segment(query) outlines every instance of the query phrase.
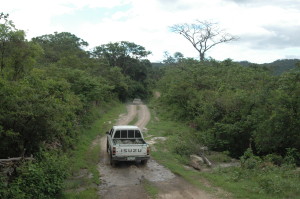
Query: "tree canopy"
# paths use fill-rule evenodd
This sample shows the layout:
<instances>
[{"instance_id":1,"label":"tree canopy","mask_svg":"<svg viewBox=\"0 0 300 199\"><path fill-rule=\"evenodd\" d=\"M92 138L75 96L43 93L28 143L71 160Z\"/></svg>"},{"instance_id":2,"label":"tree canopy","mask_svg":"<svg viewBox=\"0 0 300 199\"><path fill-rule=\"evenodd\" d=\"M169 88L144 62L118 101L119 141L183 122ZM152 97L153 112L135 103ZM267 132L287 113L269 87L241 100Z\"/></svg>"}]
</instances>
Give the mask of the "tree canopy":
<instances>
[{"instance_id":1,"label":"tree canopy","mask_svg":"<svg viewBox=\"0 0 300 199\"><path fill-rule=\"evenodd\" d=\"M275 153L283 156L287 154L289 148L293 148L299 152L300 150L300 137L298 132L300 105L300 99L299 70L295 69L278 77L272 75L267 69L256 67L244 67L230 60L226 60L219 62L213 60L201 62L183 59L179 64L166 68L165 76L158 82L162 93L160 100L167 113L174 119L186 121L196 128L198 133L194 138L196 147L198 142L203 144L214 150L221 151L229 151L232 156L237 157L241 156L250 146L255 153L262 155Z\"/></svg>"}]
</instances>

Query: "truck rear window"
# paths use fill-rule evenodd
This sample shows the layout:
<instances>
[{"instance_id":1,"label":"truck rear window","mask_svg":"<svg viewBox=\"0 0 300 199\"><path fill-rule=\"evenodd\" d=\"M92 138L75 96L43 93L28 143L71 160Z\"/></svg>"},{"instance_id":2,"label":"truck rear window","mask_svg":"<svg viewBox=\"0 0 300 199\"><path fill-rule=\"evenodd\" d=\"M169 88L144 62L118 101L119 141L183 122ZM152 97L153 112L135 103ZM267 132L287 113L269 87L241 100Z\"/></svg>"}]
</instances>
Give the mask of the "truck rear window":
<instances>
[{"instance_id":1,"label":"truck rear window","mask_svg":"<svg viewBox=\"0 0 300 199\"><path fill-rule=\"evenodd\" d=\"M142 136L141 137L141 132L138 130L117 130L114 135L114 138L124 139L128 139L141 138Z\"/></svg>"},{"instance_id":2,"label":"truck rear window","mask_svg":"<svg viewBox=\"0 0 300 199\"><path fill-rule=\"evenodd\" d=\"M135 138L141 138L141 134L139 130L135 130Z\"/></svg>"},{"instance_id":3,"label":"truck rear window","mask_svg":"<svg viewBox=\"0 0 300 199\"><path fill-rule=\"evenodd\" d=\"M135 137L134 130L128 130L128 138L134 138Z\"/></svg>"},{"instance_id":4,"label":"truck rear window","mask_svg":"<svg viewBox=\"0 0 300 199\"><path fill-rule=\"evenodd\" d=\"M126 140L127 136L127 130L121 130L121 138L125 138Z\"/></svg>"},{"instance_id":5,"label":"truck rear window","mask_svg":"<svg viewBox=\"0 0 300 199\"><path fill-rule=\"evenodd\" d=\"M115 132L114 138L120 138L120 134L121 134L119 130Z\"/></svg>"}]
</instances>

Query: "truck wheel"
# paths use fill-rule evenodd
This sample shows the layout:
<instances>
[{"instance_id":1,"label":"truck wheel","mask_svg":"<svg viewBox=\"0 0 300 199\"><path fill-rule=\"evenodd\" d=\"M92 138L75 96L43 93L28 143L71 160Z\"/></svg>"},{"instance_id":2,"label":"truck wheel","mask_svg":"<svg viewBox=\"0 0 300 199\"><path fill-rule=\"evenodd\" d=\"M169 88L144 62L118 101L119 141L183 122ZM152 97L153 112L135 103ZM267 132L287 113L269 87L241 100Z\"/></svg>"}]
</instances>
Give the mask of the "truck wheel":
<instances>
[{"instance_id":1,"label":"truck wheel","mask_svg":"<svg viewBox=\"0 0 300 199\"><path fill-rule=\"evenodd\" d=\"M149 160L141 160L141 164L144 165L146 165L148 161Z\"/></svg>"},{"instance_id":2,"label":"truck wheel","mask_svg":"<svg viewBox=\"0 0 300 199\"><path fill-rule=\"evenodd\" d=\"M106 144L107 152L108 154L109 151L109 145L107 140L107 146Z\"/></svg>"},{"instance_id":3,"label":"truck wheel","mask_svg":"<svg viewBox=\"0 0 300 199\"><path fill-rule=\"evenodd\" d=\"M116 161L112 159L112 156L110 156L110 165L113 167L117 166L116 165Z\"/></svg>"}]
</instances>

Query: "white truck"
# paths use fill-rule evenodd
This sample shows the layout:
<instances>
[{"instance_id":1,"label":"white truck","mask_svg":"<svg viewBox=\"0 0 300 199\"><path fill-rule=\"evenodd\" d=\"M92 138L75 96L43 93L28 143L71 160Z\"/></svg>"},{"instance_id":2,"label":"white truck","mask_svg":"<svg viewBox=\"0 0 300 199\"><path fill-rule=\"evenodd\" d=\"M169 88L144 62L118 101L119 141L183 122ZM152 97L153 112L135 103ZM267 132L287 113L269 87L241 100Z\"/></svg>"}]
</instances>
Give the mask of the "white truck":
<instances>
[{"instance_id":1,"label":"white truck","mask_svg":"<svg viewBox=\"0 0 300 199\"><path fill-rule=\"evenodd\" d=\"M140 129L136 126L125 125L123 126L115 126L108 132L106 132L107 136L107 151L109 155L110 159L110 164L114 167L117 161L141 161L142 164L146 164L150 156L150 147L145 141L142 133Z\"/></svg>"}]
</instances>

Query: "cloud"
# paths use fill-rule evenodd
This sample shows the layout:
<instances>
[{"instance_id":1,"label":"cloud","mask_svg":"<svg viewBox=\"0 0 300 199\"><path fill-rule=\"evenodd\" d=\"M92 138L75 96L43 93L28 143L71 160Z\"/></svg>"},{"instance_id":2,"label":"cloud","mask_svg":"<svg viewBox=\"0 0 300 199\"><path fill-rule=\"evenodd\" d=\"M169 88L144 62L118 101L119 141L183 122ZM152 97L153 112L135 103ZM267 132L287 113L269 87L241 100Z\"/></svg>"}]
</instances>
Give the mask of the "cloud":
<instances>
[{"instance_id":1,"label":"cloud","mask_svg":"<svg viewBox=\"0 0 300 199\"><path fill-rule=\"evenodd\" d=\"M235 3L243 6L256 7L261 6L274 5L278 6L282 8L293 9L299 9L300 7L300 1L296 0L224 0L229 2L233 2Z\"/></svg>"},{"instance_id":2,"label":"cloud","mask_svg":"<svg viewBox=\"0 0 300 199\"><path fill-rule=\"evenodd\" d=\"M125 40L144 46L148 50L152 51L153 55L149 58L154 61L163 60L163 51L168 51L172 54L177 51L182 53L187 57L198 57L197 52L188 41L179 35L171 32L168 27L181 23L193 23L197 20L210 20L216 22L227 32L240 37L239 41L216 46L209 51L207 55L219 60L230 58L237 60L245 60L263 62L263 59L276 59L276 57L295 55L299 54L299 38L297 30L300 26L300 0L215 0L211 1L203 0L115 0L111 1L93 0L54 0L50 1L30 0L25 1L11 0L1 4L2 12L9 13L17 28L25 30L29 38L46 34L51 34L55 31L62 32L70 32L87 41L91 48L98 45ZM291 48L295 49L292 51L285 50Z\"/></svg>"},{"instance_id":3,"label":"cloud","mask_svg":"<svg viewBox=\"0 0 300 199\"><path fill-rule=\"evenodd\" d=\"M281 49L295 47L300 47L300 36L299 32L300 28L300 25L296 26L267 26L263 27L265 31L265 33L255 34L250 34L240 35L241 39L239 42L240 44L245 43L247 43L249 47L250 47L254 49L264 49L268 50L277 49Z\"/></svg>"}]
</instances>

